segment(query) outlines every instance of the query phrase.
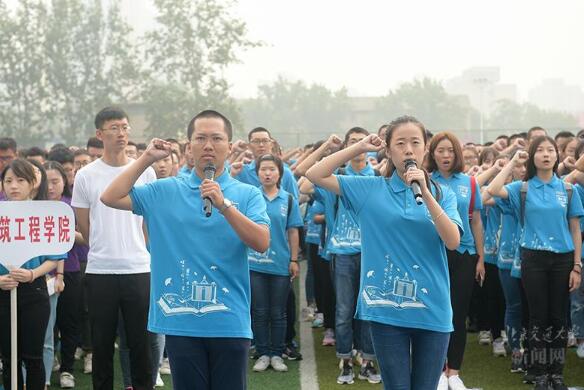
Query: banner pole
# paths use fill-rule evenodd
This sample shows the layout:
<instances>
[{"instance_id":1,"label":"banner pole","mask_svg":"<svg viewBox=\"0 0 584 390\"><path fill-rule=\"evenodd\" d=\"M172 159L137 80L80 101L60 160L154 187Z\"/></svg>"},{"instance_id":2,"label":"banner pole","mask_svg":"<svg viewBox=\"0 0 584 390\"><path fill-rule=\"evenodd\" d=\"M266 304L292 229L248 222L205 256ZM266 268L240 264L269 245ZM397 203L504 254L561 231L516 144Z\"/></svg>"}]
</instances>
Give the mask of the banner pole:
<instances>
[{"instance_id":1,"label":"banner pole","mask_svg":"<svg viewBox=\"0 0 584 390\"><path fill-rule=\"evenodd\" d=\"M11 310L11 389L17 389L17 382L18 378L17 374L18 367L17 360L18 362L17 347L18 343L17 336L17 288L13 288L10 292Z\"/></svg>"}]
</instances>

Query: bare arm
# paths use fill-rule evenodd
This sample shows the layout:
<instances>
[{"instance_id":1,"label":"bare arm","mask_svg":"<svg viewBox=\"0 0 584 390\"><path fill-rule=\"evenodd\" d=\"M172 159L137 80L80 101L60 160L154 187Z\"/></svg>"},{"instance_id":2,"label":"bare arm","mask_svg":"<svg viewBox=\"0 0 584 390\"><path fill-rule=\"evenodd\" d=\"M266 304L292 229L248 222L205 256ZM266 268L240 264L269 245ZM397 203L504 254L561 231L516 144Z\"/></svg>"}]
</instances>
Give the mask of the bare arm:
<instances>
[{"instance_id":1,"label":"bare arm","mask_svg":"<svg viewBox=\"0 0 584 390\"><path fill-rule=\"evenodd\" d=\"M569 226L571 234L574 247L574 265L581 264L581 246L582 246L580 225L579 222L579 218L575 217L571 217L569 221ZM582 267L578 267L574 266L572 270L579 270L580 274L574 271L570 272L569 288L571 292L578 289L581 283L581 275Z\"/></svg>"},{"instance_id":2,"label":"bare arm","mask_svg":"<svg viewBox=\"0 0 584 390\"><path fill-rule=\"evenodd\" d=\"M527 160L528 156L527 152L520 151L515 154L510 162L506 164L488 186L487 190L491 196L494 196L506 199L508 198L508 193L504 185L511 174L514 166L524 164Z\"/></svg>"},{"instance_id":3,"label":"bare arm","mask_svg":"<svg viewBox=\"0 0 584 390\"><path fill-rule=\"evenodd\" d=\"M476 210L473 213L473 218L471 224L471 228L475 243L476 250L479 257L476 268L475 278L478 280L484 280L485 271L484 264L484 233L482 221L480 214L480 211Z\"/></svg>"},{"instance_id":4,"label":"bare arm","mask_svg":"<svg viewBox=\"0 0 584 390\"><path fill-rule=\"evenodd\" d=\"M323 143L320 147L308 155L296 168L294 172L296 176L304 176L308 170L316 164L327 152L333 145L337 147L343 142L340 138L335 135L331 135L328 140Z\"/></svg>"},{"instance_id":5,"label":"bare arm","mask_svg":"<svg viewBox=\"0 0 584 390\"><path fill-rule=\"evenodd\" d=\"M89 217L90 209L86 208L82 208L74 207L74 211L77 225L78 229L86 243L89 243L90 222Z\"/></svg>"},{"instance_id":6,"label":"bare arm","mask_svg":"<svg viewBox=\"0 0 584 390\"><path fill-rule=\"evenodd\" d=\"M269 248L270 237L269 226L258 224L251 220L234 207L230 207L225 211L223 215L239 237L247 246L258 252L263 253Z\"/></svg>"}]
</instances>

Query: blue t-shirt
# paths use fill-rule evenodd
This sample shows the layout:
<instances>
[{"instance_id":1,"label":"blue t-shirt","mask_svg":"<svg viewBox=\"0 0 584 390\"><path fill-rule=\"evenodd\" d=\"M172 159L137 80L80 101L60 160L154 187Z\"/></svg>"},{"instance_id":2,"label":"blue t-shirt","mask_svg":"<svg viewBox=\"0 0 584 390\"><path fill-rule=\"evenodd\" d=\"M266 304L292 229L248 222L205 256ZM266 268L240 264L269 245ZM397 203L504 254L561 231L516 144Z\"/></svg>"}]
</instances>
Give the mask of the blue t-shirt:
<instances>
[{"instance_id":1,"label":"blue t-shirt","mask_svg":"<svg viewBox=\"0 0 584 390\"><path fill-rule=\"evenodd\" d=\"M177 174L177 177L184 176L188 176L192 173L193 169L188 167L187 165L183 165L179 170Z\"/></svg>"},{"instance_id":2,"label":"blue t-shirt","mask_svg":"<svg viewBox=\"0 0 584 390\"><path fill-rule=\"evenodd\" d=\"M463 173L454 173L448 178L443 177L438 170L432 173L432 178L441 184L449 187L455 193L457 201L457 208L463 224L464 233L461 238L460 245L456 250L460 253L467 251L471 254L476 254L476 249L475 242L469 219L470 202L472 193L470 176ZM479 184L476 182L475 193L474 211L478 211L482 210L482 203Z\"/></svg>"},{"instance_id":3,"label":"blue t-shirt","mask_svg":"<svg viewBox=\"0 0 584 390\"><path fill-rule=\"evenodd\" d=\"M583 203L584 205L584 187L583 187L579 184L575 184L574 187L578 193L580 197L580 199ZM584 232L584 218L580 218L580 226L581 232ZM582 251L581 258L584 259L584 251Z\"/></svg>"},{"instance_id":4,"label":"blue t-shirt","mask_svg":"<svg viewBox=\"0 0 584 390\"><path fill-rule=\"evenodd\" d=\"M242 170L238 176L236 176L236 179L244 183L249 184L256 187L261 187L261 183L255 169L256 169L256 164L255 160L248 164L244 164ZM293 195L295 199L298 199L299 191L297 183L291 170L286 166L284 166L284 173L281 179L281 188Z\"/></svg>"},{"instance_id":5,"label":"blue t-shirt","mask_svg":"<svg viewBox=\"0 0 584 390\"><path fill-rule=\"evenodd\" d=\"M327 253L335 254L340 254L349 255L361 253L361 230L354 214L340 201L339 196L321 187L315 186L315 198L322 201L325 205L325 210L329 217L327 220L327 227L332 226L330 230L326 246ZM350 164L344 168L344 175L353 176L374 176L375 172L371 165L367 164L361 171L355 172Z\"/></svg>"},{"instance_id":6,"label":"blue t-shirt","mask_svg":"<svg viewBox=\"0 0 584 390\"><path fill-rule=\"evenodd\" d=\"M567 253L574 250L572 239L567 219L574 217L580 217L584 216L584 211L578 191L572 191L571 203L568 207L568 195L564 186L564 182L554 175L548 183L544 183L537 175L528 181L528 188L526 197L523 233L520 239L520 246L527 249L551 251L557 253ZM523 181L516 181L505 186L509 194L508 198L512 208L518 219L520 219L521 199L520 191Z\"/></svg>"},{"instance_id":7,"label":"blue t-shirt","mask_svg":"<svg viewBox=\"0 0 584 390\"><path fill-rule=\"evenodd\" d=\"M58 261L67 259L67 254L63 254L61 255L48 255L38 256L33 258L29 260L19 268L25 269L32 270L38 267L46 261ZM0 275L5 275L9 273L9 272L5 267L0 264Z\"/></svg>"},{"instance_id":8,"label":"blue t-shirt","mask_svg":"<svg viewBox=\"0 0 584 390\"><path fill-rule=\"evenodd\" d=\"M135 186L130 193L134 213L143 216L149 230L151 257L151 290L148 328L151 332L178 336L251 338L249 265L247 257L248 249L225 218L214 208L211 217L205 217L200 191L201 180L193 171L189 176L175 177L158 180L143 186ZM269 225L265 202L259 189L234 180L225 169L217 179L225 198L230 200L237 209L255 223Z\"/></svg>"},{"instance_id":9,"label":"blue t-shirt","mask_svg":"<svg viewBox=\"0 0 584 390\"><path fill-rule=\"evenodd\" d=\"M517 217L513 211L508 200L509 199L495 198L496 206L501 211L501 230L499 243L499 249L497 257L497 268L508 270L512 268L515 260L518 256L519 240L521 233L521 227L518 223Z\"/></svg>"},{"instance_id":10,"label":"blue t-shirt","mask_svg":"<svg viewBox=\"0 0 584 390\"><path fill-rule=\"evenodd\" d=\"M319 201L315 201L310 205L308 207L307 212L305 218L305 243L320 245L322 226L322 224L318 224L314 223L314 216L318 214L324 214L324 206Z\"/></svg>"},{"instance_id":11,"label":"blue t-shirt","mask_svg":"<svg viewBox=\"0 0 584 390\"><path fill-rule=\"evenodd\" d=\"M292 198L290 213L288 209L290 194L281 188L276 197L271 200L263 193L264 199L267 205L267 213L270 219L270 246L266 252L260 253L250 249L248 256L250 264L250 270L263 273L284 276L289 276L290 251L287 233L288 229L302 227L303 225L298 205L296 201Z\"/></svg>"},{"instance_id":12,"label":"blue t-shirt","mask_svg":"<svg viewBox=\"0 0 584 390\"><path fill-rule=\"evenodd\" d=\"M499 231L501 224L501 213L499 208L495 206L485 206L481 211L481 218L483 223L484 235L484 261L491 264L496 265L497 263L497 258L499 239Z\"/></svg>"},{"instance_id":13,"label":"blue t-shirt","mask_svg":"<svg viewBox=\"0 0 584 390\"><path fill-rule=\"evenodd\" d=\"M360 286L356 317L363 320L374 321L395 326L423 329L442 332L453 331L448 266L444 243L439 236L426 205L417 205L411 190L395 171L391 178L377 177L337 176L342 195L341 199L355 213L362 230L362 245ZM456 206L456 197L448 187L441 186L442 193L439 202L448 217L462 229L462 225Z\"/></svg>"}]
</instances>

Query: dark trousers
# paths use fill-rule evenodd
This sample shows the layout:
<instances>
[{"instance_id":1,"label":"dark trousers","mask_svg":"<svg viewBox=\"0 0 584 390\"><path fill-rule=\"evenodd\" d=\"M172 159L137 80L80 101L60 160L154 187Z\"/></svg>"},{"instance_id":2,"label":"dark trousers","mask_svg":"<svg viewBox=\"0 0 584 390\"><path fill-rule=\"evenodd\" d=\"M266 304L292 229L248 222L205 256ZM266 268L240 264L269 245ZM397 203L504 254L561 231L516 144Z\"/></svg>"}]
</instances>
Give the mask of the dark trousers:
<instances>
[{"instance_id":1,"label":"dark trousers","mask_svg":"<svg viewBox=\"0 0 584 390\"><path fill-rule=\"evenodd\" d=\"M75 351L80 333L80 307L82 303L83 288L81 282L81 272L64 272L64 282L66 287L58 298L56 323L59 330L61 343L61 365L60 372L67 372L72 373L73 369Z\"/></svg>"},{"instance_id":2,"label":"dark trousers","mask_svg":"<svg viewBox=\"0 0 584 390\"><path fill-rule=\"evenodd\" d=\"M116 338L119 313L121 309L127 336L127 343L130 350L130 364L132 376L132 387L137 390L153 390L152 375L151 352L147 329L147 324L149 304L150 278L149 272L139 274L119 274L115 275L87 274L86 280L93 346L93 368L92 377L94 390L113 390L113 366L114 344Z\"/></svg>"},{"instance_id":3,"label":"dark trousers","mask_svg":"<svg viewBox=\"0 0 584 390\"><path fill-rule=\"evenodd\" d=\"M45 278L40 277L32 283L20 283L17 290L17 299L18 367L24 366L27 372L26 381L26 390L43 390L45 385L45 371L43 363L43 347L50 311L50 307ZM6 389L10 389L11 379L11 342L10 303L10 291L0 290L0 352L3 364L3 382ZM22 369L17 369L18 390L23 390Z\"/></svg>"},{"instance_id":4,"label":"dark trousers","mask_svg":"<svg viewBox=\"0 0 584 390\"><path fill-rule=\"evenodd\" d=\"M289 293L287 298L286 317L286 323L287 323L285 340L286 344L290 344L296 336L296 331L295 327L296 323L296 298L293 286L290 286Z\"/></svg>"},{"instance_id":5,"label":"dark trousers","mask_svg":"<svg viewBox=\"0 0 584 390\"><path fill-rule=\"evenodd\" d=\"M450 288L451 302L453 313L453 324L454 330L451 334L448 347L447 360L448 367L455 370L460 370L464 355L467 334L466 327L466 318L468 313L475 277L475 272L478 256L469 254L468 251L462 254L456 251L447 250L450 280Z\"/></svg>"},{"instance_id":6,"label":"dark trousers","mask_svg":"<svg viewBox=\"0 0 584 390\"><path fill-rule=\"evenodd\" d=\"M504 328L505 308L505 301L499 275L499 271L496 265L488 263L485 263L485 275L484 288L486 292L487 308L488 328L491 332L493 339L501 338L501 333Z\"/></svg>"},{"instance_id":7,"label":"dark trousers","mask_svg":"<svg viewBox=\"0 0 584 390\"><path fill-rule=\"evenodd\" d=\"M521 249L522 262L521 267L523 284L529 307L529 340L533 372L536 376L547 374L562 374L565 361L568 329L567 324L569 288L569 276L573 266L573 252L561 254L545 251Z\"/></svg>"},{"instance_id":8,"label":"dark trousers","mask_svg":"<svg viewBox=\"0 0 584 390\"><path fill-rule=\"evenodd\" d=\"M81 299L81 303L79 308L80 324L80 338L78 344L84 351L88 352L92 352L91 333L91 328L89 318L89 312L87 298L87 286L85 280L86 275L85 273L87 262L80 262L81 274L82 295Z\"/></svg>"},{"instance_id":9,"label":"dark trousers","mask_svg":"<svg viewBox=\"0 0 584 390\"><path fill-rule=\"evenodd\" d=\"M314 273L315 293L319 312L323 313L324 321L324 327L334 329L335 327L335 298L332 280L332 275L330 266L330 262L323 259L318 255L313 264Z\"/></svg>"},{"instance_id":10,"label":"dark trousers","mask_svg":"<svg viewBox=\"0 0 584 390\"><path fill-rule=\"evenodd\" d=\"M241 338L205 338L174 336L166 335L166 347L170 362L173 386L174 390L226 390L245 390L247 385L247 369L250 340Z\"/></svg>"}]
</instances>

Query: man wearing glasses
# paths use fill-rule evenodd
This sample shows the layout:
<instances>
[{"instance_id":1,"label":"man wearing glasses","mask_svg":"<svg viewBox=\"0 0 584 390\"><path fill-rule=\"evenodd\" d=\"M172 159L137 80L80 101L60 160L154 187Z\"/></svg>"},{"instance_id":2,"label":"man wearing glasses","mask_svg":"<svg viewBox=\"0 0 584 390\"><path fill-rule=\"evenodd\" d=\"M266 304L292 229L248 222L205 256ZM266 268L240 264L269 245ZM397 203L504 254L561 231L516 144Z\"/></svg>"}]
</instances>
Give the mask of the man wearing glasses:
<instances>
[{"instance_id":1,"label":"man wearing glasses","mask_svg":"<svg viewBox=\"0 0 584 390\"><path fill-rule=\"evenodd\" d=\"M93 355L92 376L94 389L113 390L113 355L120 310L124 323L130 355L132 385L135 390L151 390L153 385L150 342L146 331L149 303L150 277L150 255L146 248L142 217L108 207L100 201L101 194L118 174L128 169L133 161L126 156L125 150L131 129L127 115L122 109L115 107L106 107L95 116L96 137L103 142L104 150L102 156L78 171L75 182L71 204L74 208L78 227L90 247L85 277L92 337ZM156 180L155 171L149 167L137 178L137 183L145 184Z\"/></svg>"},{"instance_id":2,"label":"man wearing glasses","mask_svg":"<svg viewBox=\"0 0 584 390\"><path fill-rule=\"evenodd\" d=\"M269 131L261 126L249 131L248 138L251 150L254 156L254 161L248 164L243 165L241 172L232 172L232 175L238 180L244 183L252 185L259 188L261 184L255 169L256 159L266 154L272 154L272 146L273 140ZM297 183L291 170L285 165L284 168L284 174L282 178L281 185L284 190L292 194L297 200L299 191Z\"/></svg>"}]
</instances>

